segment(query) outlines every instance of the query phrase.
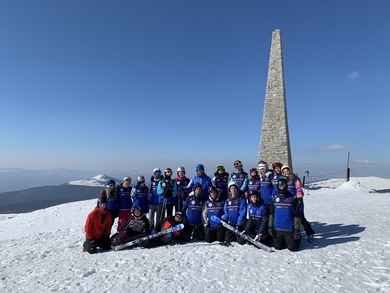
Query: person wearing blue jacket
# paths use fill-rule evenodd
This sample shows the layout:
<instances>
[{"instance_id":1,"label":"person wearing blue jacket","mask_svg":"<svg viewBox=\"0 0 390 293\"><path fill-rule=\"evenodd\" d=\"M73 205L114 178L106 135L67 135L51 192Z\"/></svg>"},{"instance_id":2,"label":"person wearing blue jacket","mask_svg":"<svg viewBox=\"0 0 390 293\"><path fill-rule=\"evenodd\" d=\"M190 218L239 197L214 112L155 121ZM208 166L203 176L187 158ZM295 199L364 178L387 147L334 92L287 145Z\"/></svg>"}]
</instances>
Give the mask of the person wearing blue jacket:
<instances>
[{"instance_id":1,"label":"person wearing blue jacket","mask_svg":"<svg viewBox=\"0 0 390 293\"><path fill-rule=\"evenodd\" d=\"M195 175L187 186L181 189L185 192L190 192L193 188L195 184L200 184L202 187L202 198L205 202L208 198L208 191L209 187L213 186L212 179L207 175L206 175L204 167L202 164L198 164L197 166L196 164L196 171L197 175Z\"/></svg>"},{"instance_id":2,"label":"person wearing blue jacket","mask_svg":"<svg viewBox=\"0 0 390 293\"><path fill-rule=\"evenodd\" d=\"M219 199L224 201L227 199L228 195L228 191L229 175L230 174L225 171L225 167L223 165L219 165L218 167L217 165L217 169L212 180L214 186L220 191L219 194Z\"/></svg>"},{"instance_id":3,"label":"person wearing blue jacket","mask_svg":"<svg viewBox=\"0 0 390 293\"><path fill-rule=\"evenodd\" d=\"M249 174L244 171L242 162L240 160L236 160L233 164L234 166L234 170L231 174L229 180L229 186L233 183L235 183L238 187L239 193L243 195L247 191L248 179L248 175Z\"/></svg>"},{"instance_id":4,"label":"person wearing blue jacket","mask_svg":"<svg viewBox=\"0 0 390 293\"><path fill-rule=\"evenodd\" d=\"M141 210L143 214L148 214L149 210L149 189L146 185L144 176L140 175L142 176L138 176L137 181L135 188L135 192L133 196L133 203L134 205L139 207Z\"/></svg>"},{"instance_id":5,"label":"person wearing blue jacket","mask_svg":"<svg viewBox=\"0 0 390 293\"><path fill-rule=\"evenodd\" d=\"M202 184L196 183L193 188L194 194L189 196L186 200L183 207L184 220L185 228L185 240L188 242L196 236L200 241L205 239L204 231L204 227L202 223L202 211L204 203L202 196Z\"/></svg>"},{"instance_id":6,"label":"person wearing blue jacket","mask_svg":"<svg viewBox=\"0 0 390 293\"><path fill-rule=\"evenodd\" d=\"M248 204L249 202L250 204L250 195L252 191L256 191L259 196L260 194L261 184L261 180L257 169L255 168L251 168L250 171L250 176L248 180L248 187L246 193L245 191L245 196Z\"/></svg>"},{"instance_id":7,"label":"person wearing blue jacket","mask_svg":"<svg viewBox=\"0 0 390 293\"><path fill-rule=\"evenodd\" d=\"M273 241L272 237L268 233L269 211L265 205L257 190L252 190L249 195L250 201L248 208L248 220L245 229L245 233L249 236L262 243L266 245L271 246Z\"/></svg>"},{"instance_id":8,"label":"person wearing blue jacket","mask_svg":"<svg viewBox=\"0 0 390 293\"><path fill-rule=\"evenodd\" d=\"M272 172L268 171L268 166L266 162L262 161L261 160L258 164L258 168L260 172L259 177L260 175L261 187L261 197L263 200L265 205L269 208L271 203L273 193L273 183L272 185L273 176Z\"/></svg>"},{"instance_id":9,"label":"person wearing blue jacket","mask_svg":"<svg viewBox=\"0 0 390 293\"><path fill-rule=\"evenodd\" d=\"M278 187L278 193L272 197L272 201L270 209L269 224L269 234L273 236L273 244L276 250L280 250L286 248L291 251L298 251L301 242L300 223L300 205L297 197L288 191L287 180L284 178L280 178L277 183Z\"/></svg>"},{"instance_id":10,"label":"person wearing blue jacket","mask_svg":"<svg viewBox=\"0 0 390 293\"><path fill-rule=\"evenodd\" d=\"M280 162L275 162L272 164L273 172L273 178L272 182L274 187L273 191L273 195L278 193L277 183L279 179L279 178L284 177L281 171L281 169L283 166L284 165Z\"/></svg>"},{"instance_id":11,"label":"person wearing blue jacket","mask_svg":"<svg viewBox=\"0 0 390 293\"><path fill-rule=\"evenodd\" d=\"M241 195L239 193L238 185L235 183L231 183L229 186L229 196L224 205L224 214L221 219L226 222L240 231L243 231L246 224L246 220L247 206L245 198ZM225 240L227 244L231 243L231 242L235 241L241 244L245 244L245 241L241 239L238 235L227 229L225 236Z\"/></svg>"},{"instance_id":12,"label":"person wearing blue jacket","mask_svg":"<svg viewBox=\"0 0 390 293\"><path fill-rule=\"evenodd\" d=\"M204 225L205 229L205 241L211 243L215 241L222 243L224 242L225 230L221 223L217 223L212 220L212 216L217 216L215 217L221 218L223 214L224 210L224 201L219 199L219 193L216 187L209 187L209 199L204 203L202 215Z\"/></svg>"}]
</instances>

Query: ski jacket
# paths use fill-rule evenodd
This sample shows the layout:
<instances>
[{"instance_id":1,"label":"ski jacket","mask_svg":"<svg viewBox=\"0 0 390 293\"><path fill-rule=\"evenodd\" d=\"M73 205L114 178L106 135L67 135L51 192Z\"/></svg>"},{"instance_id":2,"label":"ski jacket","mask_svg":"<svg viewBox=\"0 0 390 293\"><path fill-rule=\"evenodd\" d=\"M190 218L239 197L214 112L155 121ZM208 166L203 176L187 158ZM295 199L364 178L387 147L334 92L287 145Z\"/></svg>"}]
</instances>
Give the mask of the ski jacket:
<instances>
[{"instance_id":1,"label":"ski jacket","mask_svg":"<svg viewBox=\"0 0 390 293\"><path fill-rule=\"evenodd\" d=\"M251 202L248 206L248 215L249 217L245 231L249 230L252 225L256 226L257 234L268 234L269 211L265 205L261 202L255 204Z\"/></svg>"},{"instance_id":2,"label":"ski jacket","mask_svg":"<svg viewBox=\"0 0 390 293\"><path fill-rule=\"evenodd\" d=\"M149 212L149 199L148 201L149 188L143 183L139 184L137 183L133 197L133 205L135 206L139 206L141 209L142 213L146 214L147 213Z\"/></svg>"},{"instance_id":3,"label":"ski jacket","mask_svg":"<svg viewBox=\"0 0 390 293\"><path fill-rule=\"evenodd\" d=\"M277 194L279 192L278 190L277 183L278 185L278 180L283 177L285 177L280 173L275 173L274 172L272 181L273 185L273 195Z\"/></svg>"},{"instance_id":4,"label":"ski jacket","mask_svg":"<svg viewBox=\"0 0 390 293\"><path fill-rule=\"evenodd\" d=\"M86 223L84 228L85 230L86 238L90 240L99 239L103 237L105 235L109 236L111 232L112 220L110 213L108 210L101 211L98 207L95 207L95 208L87 217Z\"/></svg>"},{"instance_id":5,"label":"ski jacket","mask_svg":"<svg viewBox=\"0 0 390 293\"><path fill-rule=\"evenodd\" d=\"M224 201L222 200L216 200L208 199L204 204L202 213L203 223L203 224L207 225L211 227L216 227L220 225L211 219L213 215L214 216L221 218L224 212Z\"/></svg>"},{"instance_id":6,"label":"ski jacket","mask_svg":"<svg viewBox=\"0 0 390 293\"><path fill-rule=\"evenodd\" d=\"M265 204L270 204L272 199L273 189L274 188L272 182L272 174L271 172L267 172L263 175L260 175L261 185L261 197L263 200Z\"/></svg>"},{"instance_id":7,"label":"ski jacket","mask_svg":"<svg viewBox=\"0 0 390 293\"><path fill-rule=\"evenodd\" d=\"M288 191L292 193L294 195L298 197L303 197L304 193L303 192L302 184L300 178L294 174L293 175L291 178L292 179L287 179Z\"/></svg>"},{"instance_id":8,"label":"ski jacket","mask_svg":"<svg viewBox=\"0 0 390 293\"><path fill-rule=\"evenodd\" d=\"M270 218L272 218L270 222L273 222L273 227L275 230L288 231L294 231L294 217L299 218L299 210L300 208L298 199L288 191L282 194L280 192L272 197L272 201L270 209Z\"/></svg>"},{"instance_id":9,"label":"ski jacket","mask_svg":"<svg viewBox=\"0 0 390 293\"><path fill-rule=\"evenodd\" d=\"M194 193L194 195L189 196L186 200L183 207L183 211L185 215L185 221L189 223L191 225L198 225L202 224L202 211L204 203L204 202L201 196L197 197Z\"/></svg>"},{"instance_id":10,"label":"ski jacket","mask_svg":"<svg viewBox=\"0 0 390 293\"><path fill-rule=\"evenodd\" d=\"M124 230L130 235L134 234L134 232L138 234L141 233L146 233L150 232L150 226L149 221L145 215L144 213L142 216L138 217L132 215L126 223L121 230L122 231Z\"/></svg>"},{"instance_id":11,"label":"ski jacket","mask_svg":"<svg viewBox=\"0 0 390 293\"><path fill-rule=\"evenodd\" d=\"M234 226L238 225L241 226L243 220L246 216L247 206L245 199L241 196L239 195L235 198L233 199L229 194L229 198L225 201L224 208L224 214L221 218L230 224Z\"/></svg>"},{"instance_id":12,"label":"ski jacket","mask_svg":"<svg viewBox=\"0 0 390 293\"><path fill-rule=\"evenodd\" d=\"M225 200L228 198L228 189L229 175L227 172L220 174L217 172L215 172L212 180L213 184L217 189L221 191L219 195L219 199L224 201Z\"/></svg>"},{"instance_id":13,"label":"ski jacket","mask_svg":"<svg viewBox=\"0 0 390 293\"><path fill-rule=\"evenodd\" d=\"M179 177L179 176L175 178L176 183L178 191L179 194L179 189L183 189L182 188L187 186L190 182L190 179L184 176L185 177ZM186 192L182 191L182 193L183 203L186 200L189 195L189 192Z\"/></svg>"},{"instance_id":14,"label":"ski jacket","mask_svg":"<svg viewBox=\"0 0 390 293\"><path fill-rule=\"evenodd\" d=\"M174 204L175 202L173 198L173 197L177 197L177 186L175 180L174 180L169 177L166 177L160 181L158 185L157 192L159 196L159 204L163 204L164 198L168 199L166 201L167 204Z\"/></svg>"},{"instance_id":15,"label":"ski jacket","mask_svg":"<svg viewBox=\"0 0 390 293\"><path fill-rule=\"evenodd\" d=\"M248 180L248 186L246 196L248 196L252 190L255 190L259 192L260 195L261 185L261 180L259 175L255 175L254 177L250 177Z\"/></svg>"},{"instance_id":16,"label":"ski jacket","mask_svg":"<svg viewBox=\"0 0 390 293\"><path fill-rule=\"evenodd\" d=\"M157 205L159 204L158 199L159 201L159 196L157 192L158 186L159 183L161 179L155 179L152 175L150 183L149 196L149 201L150 205Z\"/></svg>"},{"instance_id":17,"label":"ski jacket","mask_svg":"<svg viewBox=\"0 0 390 293\"><path fill-rule=\"evenodd\" d=\"M242 194L247 190L248 180L248 173L247 173L243 170L240 171L236 170L231 173L231 174L228 185L232 184L233 183L237 184L238 187Z\"/></svg>"},{"instance_id":18,"label":"ski jacket","mask_svg":"<svg viewBox=\"0 0 390 293\"><path fill-rule=\"evenodd\" d=\"M119 200L116 189L112 190L106 189L107 199L107 204L106 206L107 210L112 211L118 211L119 209Z\"/></svg>"},{"instance_id":19,"label":"ski jacket","mask_svg":"<svg viewBox=\"0 0 390 293\"><path fill-rule=\"evenodd\" d=\"M202 197L203 201L206 201L208 198L208 189L213 186L212 179L204 173L204 174L200 176L198 175L194 176L191 180L189 184L185 187L183 187L183 191L186 192L191 192L193 187L196 183L198 183L202 185Z\"/></svg>"},{"instance_id":20,"label":"ski jacket","mask_svg":"<svg viewBox=\"0 0 390 293\"><path fill-rule=\"evenodd\" d=\"M173 226L179 225L181 222L176 221L174 216L170 215L172 216L168 216L160 221L156 226L156 232L160 232L161 230L165 230ZM183 230L179 230L172 233L172 234L174 237L172 238L180 239L180 238L182 231Z\"/></svg>"},{"instance_id":21,"label":"ski jacket","mask_svg":"<svg viewBox=\"0 0 390 293\"><path fill-rule=\"evenodd\" d=\"M130 210L133 204L133 202L132 197L135 191L131 186L127 187L127 188L122 185L124 184L122 184L117 187L117 191L119 204L119 210Z\"/></svg>"}]
</instances>

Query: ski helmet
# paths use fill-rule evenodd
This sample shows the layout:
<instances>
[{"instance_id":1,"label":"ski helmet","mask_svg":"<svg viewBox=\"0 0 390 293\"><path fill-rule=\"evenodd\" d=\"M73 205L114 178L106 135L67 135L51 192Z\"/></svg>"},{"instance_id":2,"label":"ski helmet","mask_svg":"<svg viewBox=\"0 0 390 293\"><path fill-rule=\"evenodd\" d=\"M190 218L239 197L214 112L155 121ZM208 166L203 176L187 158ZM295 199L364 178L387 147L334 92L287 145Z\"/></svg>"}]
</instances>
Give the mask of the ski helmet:
<instances>
[{"instance_id":1,"label":"ski helmet","mask_svg":"<svg viewBox=\"0 0 390 293\"><path fill-rule=\"evenodd\" d=\"M288 165L284 165L281 169L282 174L284 170L287 169L291 171L291 169Z\"/></svg>"},{"instance_id":2,"label":"ski helmet","mask_svg":"<svg viewBox=\"0 0 390 293\"><path fill-rule=\"evenodd\" d=\"M137 182L145 182L145 177L141 175L137 177Z\"/></svg>"},{"instance_id":3,"label":"ski helmet","mask_svg":"<svg viewBox=\"0 0 390 293\"><path fill-rule=\"evenodd\" d=\"M282 177L281 176L278 180L277 186L278 190L281 190L281 188L279 187L284 186L285 188L283 190L287 190L287 182L286 178Z\"/></svg>"},{"instance_id":4,"label":"ski helmet","mask_svg":"<svg viewBox=\"0 0 390 293\"><path fill-rule=\"evenodd\" d=\"M276 162L272 164L273 169L275 169L277 167L282 168L283 164L280 162Z\"/></svg>"},{"instance_id":5,"label":"ski helmet","mask_svg":"<svg viewBox=\"0 0 390 293\"><path fill-rule=\"evenodd\" d=\"M124 177L123 181L125 182L126 181L130 181L131 184L132 179L128 176L126 177Z\"/></svg>"},{"instance_id":6,"label":"ski helmet","mask_svg":"<svg viewBox=\"0 0 390 293\"><path fill-rule=\"evenodd\" d=\"M212 191L216 191L214 192L218 193L218 191L216 187L215 186L211 186L210 188L209 186L208 192L211 193Z\"/></svg>"},{"instance_id":7,"label":"ski helmet","mask_svg":"<svg viewBox=\"0 0 390 293\"><path fill-rule=\"evenodd\" d=\"M238 185L234 182L233 182L229 184L228 189L230 192L230 188L233 186L235 186L238 191L239 189Z\"/></svg>"},{"instance_id":8,"label":"ski helmet","mask_svg":"<svg viewBox=\"0 0 390 293\"><path fill-rule=\"evenodd\" d=\"M116 183L115 180L111 180L113 179L109 180L108 179L107 186L109 188L115 188L116 187Z\"/></svg>"},{"instance_id":9,"label":"ski helmet","mask_svg":"<svg viewBox=\"0 0 390 293\"><path fill-rule=\"evenodd\" d=\"M154 174L158 173L161 174L161 170L159 168L155 168L153 171L153 175Z\"/></svg>"},{"instance_id":10,"label":"ski helmet","mask_svg":"<svg viewBox=\"0 0 390 293\"><path fill-rule=\"evenodd\" d=\"M251 168L250 171L250 175L253 171L254 172L258 175L258 170L255 168Z\"/></svg>"},{"instance_id":11,"label":"ski helmet","mask_svg":"<svg viewBox=\"0 0 390 293\"><path fill-rule=\"evenodd\" d=\"M177 170L177 175L180 171L183 172L185 175L185 168L181 166L182 167L178 167Z\"/></svg>"},{"instance_id":12,"label":"ski helmet","mask_svg":"<svg viewBox=\"0 0 390 293\"><path fill-rule=\"evenodd\" d=\"M217 165L216 171L218 172L220 169L224 171L222 172L227 172L225 171L225 167L223 165L219 165L218 167Z\"/></svg>"},{"instance_id":13,"label":"ski helmet","mask_svg":"<svg viewBox=\"0 0 390 293\"><path fill-rule=\"evenodd\" d=\"M233 165L236 167L239 166L243 166L241 161L239 160L235 160Z\"/></svg>"},{"instance_id":14,"label":"ski helmet","mask_svg":"<svg viewBox=\"0 0 390 293\"><path fill-rule=\"evenodd\" d=\"M196 183L195 185L194 183L193 190L194 192L197 188L201 188L202 190L202 185L200 183Z\"/></svg>"}]
</instances>

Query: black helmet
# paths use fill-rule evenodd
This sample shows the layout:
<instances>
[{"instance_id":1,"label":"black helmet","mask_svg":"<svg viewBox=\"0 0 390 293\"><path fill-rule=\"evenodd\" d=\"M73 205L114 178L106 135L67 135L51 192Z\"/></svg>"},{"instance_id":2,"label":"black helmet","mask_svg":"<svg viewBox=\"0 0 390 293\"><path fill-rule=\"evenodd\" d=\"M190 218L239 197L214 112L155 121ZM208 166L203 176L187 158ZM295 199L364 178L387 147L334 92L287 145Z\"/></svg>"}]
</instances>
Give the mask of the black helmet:
<instances>
[{"instance_id":1,"label":"black helmet","mask_svg":"<svg viewBox=\"0 0 390 293\"><path fill-rule=\"evenodd\" d=\"M197 189L195 188L199 188L198 187L202 189L202 185L200 183L196 183L195 185L194 183L193 190L194 191Z\"/></svg>"},{"instance_id":2,"label":"black helmet","mask_svg":"<svg viewBox=\"0 0 390 293\"><path fill-rule=\"evenodd\" d=\"M141 175L137 177L137 182L145 182L145 177Z\"/></svg>"},{"instance_id":3,"label":"black helmet","mask_svg":"<svg viewBox=\"0 0 390 293\"><path fill-rule=\"evenodd\" d=\"M107 186L108 187L115 187L116 185L116 184L115 180L111 180L113 179L109 180L108 179Z\"/></svg>"},{"instance_id":4,"label":"black helmet","mask_svg":"<svg viewBox=\"0 0 390 293\"><path fill-rule=\"evenodd\" d=\"M277 187L279 191L280 190L281 190L280 186L282 186L286 187L282 190L287 190L287 182L286 178L282 177L278 179Z\"/></svg>"},{"instance_id":5,"label":"black helmet","mask_svg":"<svg viewBox=\"0 0 390 293\"><path fill-rule=\"evenodd\" d=\"M211 186L210 188L209 186L208 192L211 193L212 191L216 191L214 192L218 193L218 191L216 187L215 186Z\"/></svg>"}]
</instances>

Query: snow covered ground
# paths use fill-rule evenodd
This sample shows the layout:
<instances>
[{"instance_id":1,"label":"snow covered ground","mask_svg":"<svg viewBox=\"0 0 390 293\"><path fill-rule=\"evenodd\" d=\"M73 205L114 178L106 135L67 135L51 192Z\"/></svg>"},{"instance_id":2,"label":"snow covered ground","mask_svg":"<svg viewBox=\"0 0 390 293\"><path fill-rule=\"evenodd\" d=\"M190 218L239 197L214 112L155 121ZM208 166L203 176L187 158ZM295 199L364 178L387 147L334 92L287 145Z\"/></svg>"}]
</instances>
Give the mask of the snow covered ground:
<instances>
[{"instance_id":1,"label":"snow covered ground","mask_svg":"<svg viewBox=\"0 0 390 293\"><path fill-rule=\"evenodd\" d=\"M93 255L81 252L84 239L83 227L88 213L94 208L96 201L90 200L65 204L25 214L0 215L0 292L207 292L390 292L390 219L388 215L390 207L390 193L369 193L369 189L375 189L375 182L382 182L387 179L372 178L370 187L361 187L355 182L344 183L335 188L322 188L310 191L305 197L305 214L317 232L315 243L308 243L304 236L300 252L293 253L286 250L266 253L249 245L226 247L189 244L181 246L106 252Z\"/></svg>"}]
</instances>

